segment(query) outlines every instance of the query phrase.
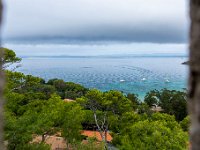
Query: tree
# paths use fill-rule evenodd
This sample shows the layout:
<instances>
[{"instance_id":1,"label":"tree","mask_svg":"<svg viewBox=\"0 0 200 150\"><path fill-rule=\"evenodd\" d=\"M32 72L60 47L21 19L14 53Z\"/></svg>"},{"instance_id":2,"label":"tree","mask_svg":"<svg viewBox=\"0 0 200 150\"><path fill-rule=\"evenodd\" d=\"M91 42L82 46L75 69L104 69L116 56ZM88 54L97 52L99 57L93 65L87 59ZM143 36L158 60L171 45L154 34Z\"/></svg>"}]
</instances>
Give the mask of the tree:
<instances>
[{"instance_id":1,"label":"tree","mask_svg":"<svg viewBox=\"0 0 200 150\"><path fill-rule=\"evenodd\" d=\"M106 110L111 112L115 115L117 115L121 116L123 113L133 111L132 105L133 107L131 100L130 100L124 96L122 92L117 91L113 90L110 91L106 92L105 92L103 96L104 97L103 100L104 100L103 102L105 106Z\"/></svg>"},{"instance_id":2,"label":"tree","mask_svg":"<svg viewBox=\"0 0 200 150\"><path fill-rule=\"evenodd\" d=\"M66 84L63 80L55 78L54 79L50 79L47 83L49 86L53 86L56 90L58 95L62 97L60 98L64 98L65 96Z\"/></svg>"},{"instance_id":3,"label":"tree","mask_svg":"<svg viewBox=\"0 0 200 150\"><path fill-rule=\"evenodd\" d=\"M53 79L48 80L47 84L52 85L55 83L53 82L59 79L55 78Z\"/></svg>"},{"instance_id":4,"label":"tree","mask_svg":"<svg viewBox=\"0 0 200 150\"><path fill-rule=\"evenodd\" d=\"M141 103L138 97L138 95L134 94L128 93L126 97L130 100L131 100L131 101L133 105L133 109L137 109L138 105Z\"/></svg>"},{"instance_id":5,"label":"tree","mask_svg":"<svg viewBox=\"0 0 200 150\"><path fill-rule=\"evenodd\" d=\"M147 117L148 116L139 114L132 112L125 112L123 115L115 120L113 120L113 122L110 127L110 128L112 131L112 132L116 133L113 135L118 134L119 134L128 127L132 126L135 123L142 120L147 119Z\"/></svg>"},{"instance_id":6,"label":"tree","mask_svg":"<svg viewBox=\"0 0 200 150\"><path fill-rule=\"evenodd\" d=\"M5 107L6 111L12 112L13 115L20 116L23 114L21 113L20 112L20 108L21 110L22 106L26 105L28 103L26 98L25 95L17 93L12 92L10 93L6 93L5 95L6 99L6 103Z\"/></svg>"},{"instance_id":7,"label":"tree","mask_svg":"<svg viewBox=\"0 0 200 150\"><path fill-rule=\"evenodd\" d=\"M80 98L80 97L85 95L88 91L88 89L83 86L82 85L71 82L66 82L66 85L65 98L76 99L76 98Z\"/></svg>"},{"instance_id":8,"label":"tree","mask_svg":"<svg viewBox=\"0 0 200 150\"><path fill-rule=\"evenodd\" d=\"M47 83L49 85L54 86L56 90L58 95L60 95L62 99L66 98L73 99L80 98L80 97L85 95L88 90L88 89L83 86L82 85L71 82L65 82L62 80L55 78L54 79L50 79Z\"/></svg>"},{"instance_id":9,"label":"tree","mask_svg":"<svg viewBox=\"0 0 200 150\"><path fill-rule=\"evenodd\" d=\"M5 69L16 63L19 63L21 60L21 58L17 57L14 51L6 48L0 48L1 51L4 51L0 53L3 53L4 57L1 58L2 65L2 69ZM18 67L17 65L16 67Z\"/></svg>"},{"instance_id":10,"label":"tree","mask_svg":"<svg viewBox=\"0 0 200 150\"><path fill-rule=\"evenodd\" d=\"M150 122L147 119L146 121L142 121L137 123L130 127L127 133L127 135L121 136L120 135L121 141L121 146L118 146L122 149L144 149L148 150L157 149L182 149L186 149L187 135L187 134L183 132L180 128L175 128L175 130L172 130L167 127L166 126L164 121L160 121Z\"/></svg>"},{"instance_id":11,"label":"tree","mask_svg":"<svg viewBox=\"0 0 200 150\"><path fill-rule=\"evenodd\" d=\"M138 106L137 112L139 113L137 114L144 114L151 115L153 113L148 104L147 104L143 102Z\"/></svg>"},{"instance_id":12,"label":"tree","mask_svg":"<svg viewBox=\"0 0 200 150\"><path fill-rule=\"evenodd\" d=\"M157 114L153 114L150 118L143 120L138 121L138 117L136 118L136 122L131 125L126 127L123 131L118 134L114 136L113 143L118 147L121 149L127 150L132 149L144 149L148 150L157 149L186 149L187 147L187 139L188 141L187 133L183 132L181 127L180 126L176 121L174 117L166 114L155 113Z\"/></svg>"},{"instance_id":13,"label":"tree","mask_svg":"<svg viewBox=\"0 0 200 150\"><path fill-rule=\"evenodd\" d=\"M37 111L31 110L31 114L36 116L36 121L34 124L34 133L40 135L42 135L42 142L44 142L47 135L48 135L54 132L54 127L59 126L62 119L61 117L64 107L64 103L60 98L60 97L56 95L52 95L50 99L45 103L45 105L41 103L41 109L39 112L39 114Z\"/></svg>"},{"instance_id":14,"label":"tree","mask_svg":"<svg viewBox=\"0 0 200 150\"><path fill-rule=\"evenodd\" d=\"M33 92L35 95L40 93L41 95L40 94L41 98L40 96L41 99L46 99L46 100L50 98L52 94L56 93L56 90L54 86L45 84L40 84L30 87L30 90L28 95L30 96L30 92L31 94Z\"/></svg>"},{"instance_id":15,"label":"tree","mask_svg":"<svg viewBox=\"0 0 200 150\"><path fill-rule=\"evenodd\" d=\"M184 131L188 132L189 130L190 123L190 119L188 115L187 117L184 118L180 123L181 126Z\"/></svg>"},{"instance_id":16,"label":"tree","mask_svg":"<svg viewBox=\"0 0 200 150\"><path fill-rule=\"evenodd\" d=\"M31 133L32 126L31 126L34 121L34 120L31 116L27 115L22 115L24 116L18 117L14 116L11 112L6 112L5 115L5 129L4 127L5 133L5 140L9 141L8 142L8 147L7 145L8 150L14 150L12 149L18 150L23 149L23 147L29 143L32 139L32 131Z\"/></svg>"},{"instance_id":17,"label":"tree","mask_svg":"<svg viewBox=\"0 0 200 150\"><path fill-rule=\"evenodd\" d=\"M107 142L105 136L106 138L106 133L108 129L107 114L107 112L106 111L102 112L101 110L103 110L105 108L103 102L103 93L95 89L94 90L90 90L86 95L87 96L77 99L77 100L81 105L87 109L91 110L93 114L94 120L99 132L104 143L106 143Z\"/></svg>"},{"instance_id":18,"label":"tree","mask_svg":"<svg viewBox=\"0 0 200 150\"><path fill-rule=\"evenodd\" d=\"M24 106L22 106L26 108L24 114L19 116L18 114L18 116L12 113L12 111L6 111L5 113L6 117L5 124L5 137L8 142L8 144L7 148L10 150L17 149L15 150L19 150L23 149L26 150L33 149L33 150L38 148L39 149L46 150L51 148L43 143L32 144L29 142L31 142L33 138L33 134L38 133L38 132L40 128L40 131L45 128L46 128L49 120L47 122L46 118L40 118L42 113L44 113L42 111L45 105L47 104L46 101L34 101ZM44 121L42 125L37 122L41 122L41 120L45 120ZM45 115L41 116L44 117L44 116Z\"/></svg>"},{"instance_id":19,"label":"tree","mask_svg":"<svg viewBox=\"0 0 200 150\"><path fill-rule=\"evenodd\" d=\"M73 145L81 141L84 138L81 136L82 124L82 123L85 117L85 114L81 106L76 103L65 103L64 110L61 115L62 115L62 120L63 122L61 127L62 129L62 135L66 140L67 144L67 148L70 149L70 148L69 144Z\"/></svg>"},{"instance_id":20,"label":"tree","mask_svg":"<svg viewBox=\"0 0 200 150\"><path fill-rule=\"evenodd\" d=\"M91 110L93 114L93 116L96 126L106 147L107 139L107 134L110 123L111 124L110 120L114 120L112 119L116 117L122 116L122 114L129 111L133 111L132 108L131 101L124 96L121 92L117 91L111 91L103 93L98 90L94 89L95 90L90 90L84 97L77 99L77 103L78 102L87 109Z\"/></svg>"},{"instance_id":21,"label":"tree","mask_svg":"<svg viewBox=\"0 0 200 150\"><path fill-rule=\"evenodd\" d=\"M144 102L149 105L150 108L152 105L158 105L159 102L158 97L159 92L156 90L154 90L149 92L145 95Z\"/></svg>"},{"instance_id":22,"label":"tree","mask_svg":"<svg viewBox=\"0 0 200 150\"><path fill-rule=\"evenodd\" d=\"M9 92L15 91L20 92L26 92L32 90L34 86L42 84L41 83L42 78L41 80L41 78L32 76L33 75L24 75L23 73L17 72L7 71L5 72L6 74L6 79L7 83L6 86L6 90L9 90Z\"/></svg>"},{"instance_id":23,"label":"tree","mask_svg":"<svg viewBox=\"0 0 200 150\"><path fill-rule=\"evenodd\" d=\"M180 121L184 119L187 115L187 95L185 91L179 91L173 90L163 89L159 91L155 90L147 93L144 100L149 106L152 106L152 104L156 104L162 107L163 111L166 113L173 115L175 115L176 119Z\"/></svg>"},{"instance_id":24,"label":"tree","mask_svg":"<svg viewBox=\"0 0 200 150\"><path fill-rule=\"evenodd\" d=\"M184 119L187 115L187 99L186 92L178 91L174 90L170 90L164 89L160 91L159 96L159 105L165 110L163 111L169 114L174 115L175 115L176 119L180 121Z\"/></svg>"}]
</instances>

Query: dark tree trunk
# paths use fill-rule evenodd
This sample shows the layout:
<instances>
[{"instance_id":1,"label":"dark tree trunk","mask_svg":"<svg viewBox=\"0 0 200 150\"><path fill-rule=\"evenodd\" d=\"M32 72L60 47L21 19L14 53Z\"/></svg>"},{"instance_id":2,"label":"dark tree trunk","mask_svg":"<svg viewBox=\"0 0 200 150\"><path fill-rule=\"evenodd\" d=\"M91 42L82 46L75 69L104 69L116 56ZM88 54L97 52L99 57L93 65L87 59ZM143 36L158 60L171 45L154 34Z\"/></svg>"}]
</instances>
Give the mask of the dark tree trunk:
<instances>
[{"instance_id":1,"label":"dark tree trunk","mask_svg":"<svg viewBox=\"0 0 200 150\"><path fill-rule=\"evenodd\" d=\"M3 124L4 126L3 122L4 118L3 120L3 102L4 104L3 97L3 86L4 80L2 68L2 62L1 62L3 55L2 51L0 48L0 150L4 150L5 149L3 135ZM2 9L3 9L2 5L2 1L0 0L0 26L1 28L2 14ZM1 44L0 46L1 47Z\"/></svg>"},{"instance_id":2,"label":"dark tree trunk","mask_svg":"<svg viewBox=\"0 0 200 150\"><path fill-rule=\"evenodd\" d=\"M191 20L190 39L190 58L189 65L190 63L189 78L189 83L188 102L188 108L191 120L190 135L191 150L199 150L200 148L200 0L190 0L190 16Z\"/></svg>"},{"instance_id":3,"label":"dark tree trunk","mask_svg":"<svg viewBox=\"0 0 200 150\"><path fill-rule=\"evenodd\" d=\"M45 140L45 134L42 134L42 141L44 144Z\"/></svg>"}]
</instances>

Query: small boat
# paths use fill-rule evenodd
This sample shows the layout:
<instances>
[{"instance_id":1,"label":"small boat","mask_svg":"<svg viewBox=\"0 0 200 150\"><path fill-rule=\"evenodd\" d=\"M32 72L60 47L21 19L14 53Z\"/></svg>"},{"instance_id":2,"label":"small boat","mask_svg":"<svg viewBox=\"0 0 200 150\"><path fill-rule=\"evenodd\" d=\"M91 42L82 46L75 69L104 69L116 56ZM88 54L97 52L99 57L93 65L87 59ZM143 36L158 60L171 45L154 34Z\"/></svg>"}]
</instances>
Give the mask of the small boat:
<instances>
[{"instance_id":1,"label":"small boat","mask_svg":"<svg viewBox=\"0 0 200 150\"><path fill-rule=\"evenodd\" d=\"M125 82L125 80L120 80L120 82Z\"/></svg>"},{"instance_id":2,"label":"small boat","mask_svg":"<svg viewBox=\"0 0 200 150\"><path fill-rule=\"evenodd\" d=\"M170 82L167 78L165 81L165 83L169 83Z\"/></svg>"},{"instance_id":3,"label":"small boat","mask_svg":"<svg viewBox=\"0 0 200 150\"><path fill-rule=\"evenodd\" d=\"M140 80L145 81L146 81L146 78L143 78Z\"/></svg>"}]
</instances>

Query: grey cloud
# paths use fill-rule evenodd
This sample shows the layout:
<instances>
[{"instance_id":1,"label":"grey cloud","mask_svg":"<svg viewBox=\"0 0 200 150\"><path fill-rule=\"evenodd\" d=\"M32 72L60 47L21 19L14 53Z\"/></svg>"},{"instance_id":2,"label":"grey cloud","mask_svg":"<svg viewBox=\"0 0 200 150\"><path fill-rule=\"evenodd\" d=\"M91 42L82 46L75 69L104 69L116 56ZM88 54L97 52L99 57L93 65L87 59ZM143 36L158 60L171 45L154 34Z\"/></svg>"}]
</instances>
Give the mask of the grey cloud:
<instances>
[{"instance_id":1,"label":"grey cloud","mask_svg":"<svg viewBox=\"0 0 200 150\"><path fill-rule=\"evenodd\" d=\"M5 3L7 4L5 24L3 32L4 39L42 39L46 40L53 39L59 39L85 41L117 41L140 42L171 43L181 43L187 41L188 24L187 15L187 0L169 0L165 1L161 0L90 0L36 0L32 1L28 0L7 0Z\"/></svg>"}]
</instances>

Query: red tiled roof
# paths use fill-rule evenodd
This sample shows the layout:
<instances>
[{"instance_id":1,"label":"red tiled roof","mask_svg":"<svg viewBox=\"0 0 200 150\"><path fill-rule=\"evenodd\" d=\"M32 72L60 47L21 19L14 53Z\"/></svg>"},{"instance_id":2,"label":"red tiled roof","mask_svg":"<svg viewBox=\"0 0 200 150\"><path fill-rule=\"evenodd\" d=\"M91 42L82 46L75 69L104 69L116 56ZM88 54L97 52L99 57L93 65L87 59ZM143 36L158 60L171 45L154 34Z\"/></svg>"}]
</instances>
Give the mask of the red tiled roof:
<instances>
[{"instance_id":1,"label":"red tiled roof","mask_svg":"<svg viewBox=\"0 0 200 150\"><path fill-rule=\"evenodd\" d=\"M45 140L45 143L51 146L51 150L62 149L66 149L67 147L65 139L62 137L61 137L54 135L50 136L48 135ZM40 143L42 140L42 136L36 136L31 143Z\"/></svg>"},{"instance_id":2,"label":"red tiled roof","mask_svg":"<svg viewBox=\"0 0 200 150\"><path fill-rule=\"evenodd\" d=\"M95 137L98 141L102 141L102 139L100 133L97 131L84 130L80 133L83 135L88 137L92 137L90 138ZM107 141L110 142L111 142L113 138L112 137L107 131Z\"/></svg>"},{"instance_id":3,"label":"red tiled roof","mask_svg":"<svg viewBox=\"0 0 200 150\"><path fill-rule=\"evenodd\" d=\"M49 136L51 135L47 135L47 137L45 139L45 143L51 146L51 150L62 149L66 149L67 147L65 139L62 136L61 138L61 134L62 133L58 132L56 134ZM102 140L102 139L99 132L97 131L96 131L85 130L81 131L81 134L91 138L96 138L100 143ZM42 136L40 135L33 135L33 141L30 143L40 143L42 140ZM107 141L110 142L112 141L112 137L107 131ZM83 141L83 143L87 144L87 141Z\"/></svg>"}]
</instances>

